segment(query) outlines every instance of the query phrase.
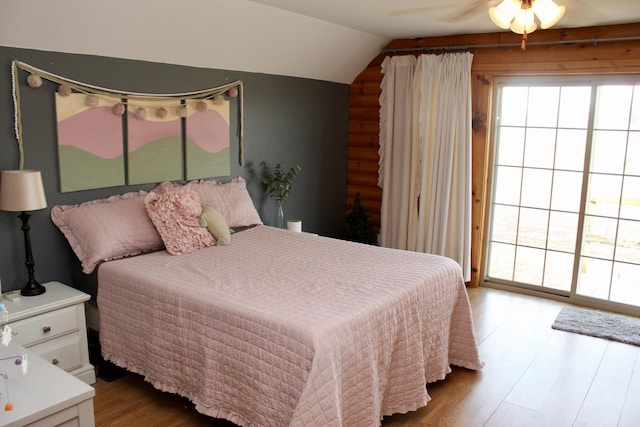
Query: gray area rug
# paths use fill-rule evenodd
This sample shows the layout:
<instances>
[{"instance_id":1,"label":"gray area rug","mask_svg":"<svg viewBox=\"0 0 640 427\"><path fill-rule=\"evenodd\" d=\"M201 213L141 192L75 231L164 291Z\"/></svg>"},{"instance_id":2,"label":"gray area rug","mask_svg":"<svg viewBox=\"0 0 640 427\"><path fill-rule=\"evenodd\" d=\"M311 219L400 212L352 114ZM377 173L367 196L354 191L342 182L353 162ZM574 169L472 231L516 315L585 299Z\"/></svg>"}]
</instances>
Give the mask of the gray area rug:
<instances>
[{"instance_id":1,"label":"gray area rug","mask_svg":"<svg viewBox=\"0 0 640 427\"><path fill-rule=\"evenodd\" d=\"M563 307L551 328L565 331L617 341L624 343L640 346L640 318L607 313L593 310L570 307Z\"/></svg>"}]
</instances>

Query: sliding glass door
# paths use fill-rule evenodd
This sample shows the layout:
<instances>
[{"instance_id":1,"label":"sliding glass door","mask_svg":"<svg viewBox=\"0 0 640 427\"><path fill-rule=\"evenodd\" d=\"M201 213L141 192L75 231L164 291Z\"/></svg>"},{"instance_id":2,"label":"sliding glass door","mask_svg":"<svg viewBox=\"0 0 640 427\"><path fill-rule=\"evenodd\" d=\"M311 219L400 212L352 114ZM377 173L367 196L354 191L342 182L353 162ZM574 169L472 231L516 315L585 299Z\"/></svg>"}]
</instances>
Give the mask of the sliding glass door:
<instances>
[{"instance_id":1,"label":"sliding glass door","mask_svg":"<svg viewBox=\"0 0 640 427\"><path fill-rule=\"evenodd\" d=\"M551 79L506 78L496 82L496 102L492 143L491 187L485 255L484 282L547 292L590 301L595 305L619 305L622 312L640 308L640 84L633 78Z\"/></svg>"}]
</instances>

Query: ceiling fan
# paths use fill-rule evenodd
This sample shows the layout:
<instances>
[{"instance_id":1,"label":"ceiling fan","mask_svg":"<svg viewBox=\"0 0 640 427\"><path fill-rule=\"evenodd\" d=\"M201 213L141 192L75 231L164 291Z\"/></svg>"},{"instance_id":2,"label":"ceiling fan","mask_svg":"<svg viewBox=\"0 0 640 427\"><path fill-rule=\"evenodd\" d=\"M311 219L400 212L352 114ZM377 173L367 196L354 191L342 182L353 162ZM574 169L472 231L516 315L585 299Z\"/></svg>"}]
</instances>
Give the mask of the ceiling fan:
<instances>
[{"instance_id":1,"label":"ceiling fan","mask_svg":"<svg viewBox=\"0 0 640 427\"><path fill-rule=\"evenodd\" d=\"M503 0L476 0L474 1L458 1L428 6L393 10L388 13L391 16L399 16L424 13L435 13L453 9L454 13L445 18L446 22L453 23L465 22L479 15L487 13L490 8L498 6L502 4ZM570 10L573 16L579 14L584 15L588 15L593 18L603 16L591 6L580 0L555 0L559 5L563 5ZM525 0L520 0L521 3Z\"/></svg>"},{"instance_id":2,"label":"ceiling fan","mask_svg":"<svg viewBox=\"0 0 640 427\"><path fill-rule=\"evenodd\" d=\"M457 15L468 15L469 20L474 14L480 14L483 10L487 10L494 3L498 4L501 0L475 0L472 5L469 5L469 1L465 1L449 2L445 4L440 4L428 6L391 10L388 14L391 16L398 16L422 13L432 13L447 10L456 9L460 10L453 19L458 21Z\"/></svg>"},{"instance_id":3,"label":"ceiling fan","mask_svg":"<svg viewBox=\"0 0 640 427\"><path fill-rule=\"evenodd\" d=\"M558 5L554 0L476 0L471 4L467 4L446 22L452 23L461 22L471 19L480 14L488 12L490 19L499 27L503 29L509 29L514 33L522 35L521 49L526 50L527 35L534 32L538 27L538 23L543 30L549 28L556 24L564 15L567 8L566 3L578 2L582 3L582 0L557 0L562 4ZM460 6L460 3L446 5L442 4L410 9L401 9L389 13L395 15L430 12ZM589 7L584 4L570 5L572 15L579 13L584 15L590 12Z\"/></svg>"}]
</instances>

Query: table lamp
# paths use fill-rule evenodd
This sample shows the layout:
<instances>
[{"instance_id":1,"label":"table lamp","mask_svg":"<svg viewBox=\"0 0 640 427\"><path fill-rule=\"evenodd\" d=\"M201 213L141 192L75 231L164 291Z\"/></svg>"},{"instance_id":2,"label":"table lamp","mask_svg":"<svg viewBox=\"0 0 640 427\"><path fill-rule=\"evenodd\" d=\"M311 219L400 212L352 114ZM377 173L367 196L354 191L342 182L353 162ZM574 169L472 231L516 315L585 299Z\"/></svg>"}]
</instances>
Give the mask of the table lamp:
<instances>
[{"instance_id":1,"label":"table lamp","mask_svg":"<svg viewBox=\"0 0 640 427\"><path fill-rule=\"evenodd\" d=\"M40 171L32 170L6 170L0 172L0 211L21 212L18 216L22 221L22 229L24 233L26 257L25 265L28 271L29 279L25 287L21 289L21 295L26 296L33 296L41 294L45 292L46 288L37 282L34 277L34 268L35 264L33 258L29 232L30 228L28 221L30 216L29 211L44 209L47 205Z\"/></svg>"}]
</instances>

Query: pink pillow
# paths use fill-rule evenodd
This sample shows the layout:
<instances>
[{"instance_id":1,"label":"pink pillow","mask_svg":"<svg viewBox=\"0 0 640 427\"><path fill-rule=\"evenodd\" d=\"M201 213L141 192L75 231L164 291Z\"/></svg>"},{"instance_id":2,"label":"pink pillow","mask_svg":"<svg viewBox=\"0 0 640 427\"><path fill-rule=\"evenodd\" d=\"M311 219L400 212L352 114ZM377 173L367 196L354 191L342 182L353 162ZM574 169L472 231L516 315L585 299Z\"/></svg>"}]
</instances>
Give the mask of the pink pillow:
<instances>
[{"instance_id":1,"label":"pink pillow","mask_svg":"<svg viewBox=\"0 0 640 427\"><path fill-rule=\"evenodd\" d=\"M55 205L51 211L51 218L54 223L63 233L82 265L84 273L91 274L99 262L136 255L142 253L161 249L163 245L162 239L148 216L144 205L145 191L139 191L114 196L104 199L94 200L76 205Z\"/></svg>"},{"instance_id":2,"label":"pink pillow","mask_svg":"<svg viewBox=\"0 0 640 427\"><path fill-rule=\"evenodd\" d=\"M151 191L146 197L144 201L148 215L158 231L165 245L166 251L173 255L179 255L189 253L201 248L215 245L216 241L206 228L200 226L199 219L203 211L197 193L184 189L178 192L167 192L161 195Z\"/></svg>"},{"instance_id":3,"label":"pink pillow","mask_svg":"<svg viewBox=\"0 0 640 427\"><path fill-rule=\"evenodd\" d=\"M246 181L241 177L236 177L227 183L222 183L214 181L208 181L204 180L188 182L185 187L196 192L200 198L202 204L212 206L222 214L227 220L229 227L239 227L263 224L260 217L246 188Z\"/></svg>"},{"instance_id":4,"label":"pink pillow","mask_svg":"<svg viewBox=\"0 0 640 427\"><path fill-rule=\"evenodd\" d=\"M223 183L213 180L199 180L191 181L184 185L168 182L164 182L155 187L152 191L161 194L178 191L182 188L194 191L199 197L203 205L210 205L220 212L224 216L230 228L263 224L260 217L246 188L246 181L241 177L236 177L227 183Z\"/></svg>"}]
</instances>

